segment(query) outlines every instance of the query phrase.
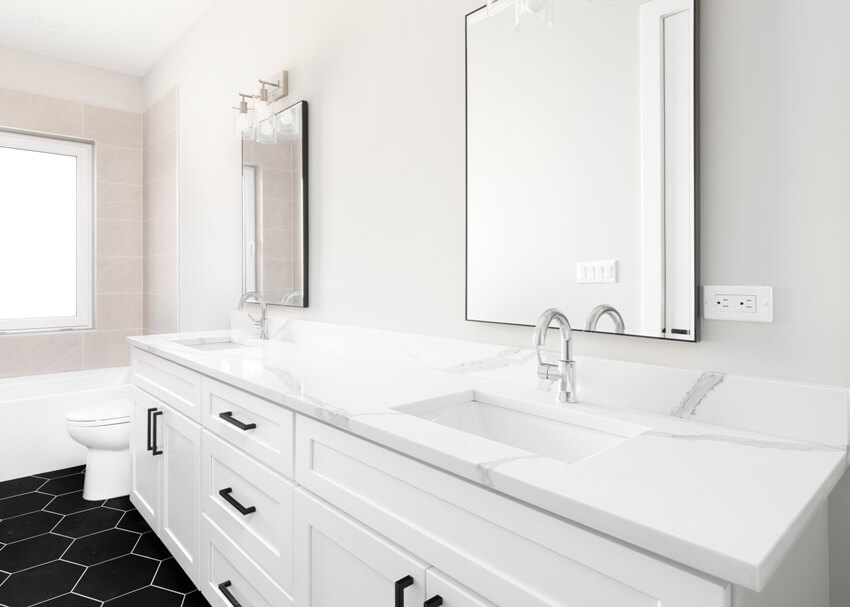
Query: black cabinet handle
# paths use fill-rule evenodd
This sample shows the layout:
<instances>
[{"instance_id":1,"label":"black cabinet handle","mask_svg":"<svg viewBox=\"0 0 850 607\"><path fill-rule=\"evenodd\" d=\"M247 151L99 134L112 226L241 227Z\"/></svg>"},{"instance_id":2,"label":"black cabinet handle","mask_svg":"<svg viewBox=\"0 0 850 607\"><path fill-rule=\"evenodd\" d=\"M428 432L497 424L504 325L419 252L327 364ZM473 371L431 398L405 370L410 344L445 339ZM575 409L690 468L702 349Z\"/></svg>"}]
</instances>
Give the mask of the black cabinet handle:
<instances>
[{"instance_id":1,"label":"black cabinet handle","mask_svg":"<svg viewBox=\"0 0 850 607\"><path fill-rule=\"evenodd\" d=\"M236 599L230 591L229 588L232 584L229 580L219 584L218 587L220 591L230 603L234 607L242 607L241 603Z\"/></svg>"},{"instance_id":2,"label":"black cabinet handle","mask_svg":"<svg viewBox=\"0 0 850 607\"><path fill-rule=\"evenodd\" d=\"M151 443L152 449L152 455L155 456L161 455L164 452L158 448L156 443L157 427L157 417L163 415L163 411L154 410L151 415L152 423L152 439Z\"/></svg>"},{"instance_id":3,"label":"black cabinet handle","mask_svg":"<svg viewBox=\"0 0 850 607\"><path fill-rule=\"evenodd\" d=\"M157 408L147 408L147 451L152 451L153 447L151 435L152 423L152 414Z\"/></svg>"},{"instance_id":4,"label":"black cabinet handle","mask_svg":"<svg viewBox=\"0 0 850 607\"><path fill-rule=\"evenodd\" d=\"M414 584L414 580L412 576L408 575L395 582L395 607L404 607L404 590L408 587Z\"/></svg>"},{"instance_id":5,"label":"black cabinet handle","mask_svg":"<svg viewBox=\"0 0 850 607\"><path fill-rule=\"evenodd\" d=\"M226 488L219 491L219 495L239 512L244 516L256 512L256 506L245 507L232 496L233 488Z\"/></svg>"},{"instance_id":6,"label":"black cabinet handle","mask_svg":"<svg viewBox=\"0 0 850 607\"><path fill-rule=\"evenodd\" d=\"M435 595L435 596L427 600L423 603L423 607L441 607L443 604L443 598L439 595Z\"/></svg>"},{"instance_id":7,"label":"black cabinet handle","mask_svg":"<svg viewBox=\"0 0 850 607\"><path fill-rule=\"evenodd\" d=\"M235 426L241 430L245 431L254 429L257 427L255 423L250 423L246 424L234 418L232 412L228 411L229 412L223 412L219 414L219 417L228 423Z\"/></svg>"}]
</instances>

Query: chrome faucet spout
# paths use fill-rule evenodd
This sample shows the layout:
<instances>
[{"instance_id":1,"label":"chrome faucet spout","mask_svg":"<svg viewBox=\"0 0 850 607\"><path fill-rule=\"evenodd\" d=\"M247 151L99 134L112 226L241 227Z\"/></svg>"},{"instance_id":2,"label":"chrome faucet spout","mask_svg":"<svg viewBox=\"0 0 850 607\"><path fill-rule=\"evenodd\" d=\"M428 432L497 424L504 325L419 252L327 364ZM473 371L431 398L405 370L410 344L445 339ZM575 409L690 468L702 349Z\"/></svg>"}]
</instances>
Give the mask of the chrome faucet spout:
<instances>
[{"instance_id":1,"label":"chrome faucet spout","mask_svg":"<svg viewBox=\"0 0 850 607\"><path fill-rule=\"evenodd\" d=\"M261 315L259 319L256 319L248 313L248 315L259 330L260 338L264 340L269 340L267 324L267 308L266 303L262 296L257 291L252 291L244 293L238 302L238 310L241 311L248 300L253 299L260 305Z\"/></svg>"},{"instance_id":2,"label":"chrome faucet spout","mask_svg":"<svg viewBox=\"0 0 850 607\"><path fill-rule=\"evenodd\" d=\"M576 403L577 399L575 385L575 363L572 359L572 329L566 316L559 309L551 308L542 313L534 329L533 344L536 349L538 364L538 376L545 379L558 380L558 391L557 398L559 402ZM557 364L544 363L541 349L545 344L547 330L553 321L559 330L560 342L560 358Z\"/></svg>"}]
</instances>

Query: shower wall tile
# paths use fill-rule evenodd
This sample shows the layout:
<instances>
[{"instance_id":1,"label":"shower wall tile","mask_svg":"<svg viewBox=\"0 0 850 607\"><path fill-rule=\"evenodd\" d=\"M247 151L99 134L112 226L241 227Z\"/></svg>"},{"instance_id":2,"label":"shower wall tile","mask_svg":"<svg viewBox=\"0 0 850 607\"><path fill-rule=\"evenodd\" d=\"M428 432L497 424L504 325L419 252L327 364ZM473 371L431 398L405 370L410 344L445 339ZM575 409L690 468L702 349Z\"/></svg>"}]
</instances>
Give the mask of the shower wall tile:
<instances>
[{"instance_id":1,"label":"shower wall tile","mask_svg":"<svg viewBox=\"0 0 850 607\"><path fill-rule=\"evenodd\" d=\"M124 147L138 150L142 148L142 136L138 114L87 105L84 108L83 121L83 137L96 140L99 144Z\"/></svg>"},{"instance_id":2,"label":"shower wall tile","mask_svg":"<svg viewBox=\"0 0 850 607\"><path fill-rule=\"evenodd\" d=\"M142 115L59 99L0 89L0 126L62 136L80 137L94 142L96 184L95 325L91 331L21 334L0 336L0 377L27 375L126 365L129 357L129 348L125 341L128 335L140 334L143 320L143 250Z\"/></svg>"},{"instance_id":3,"label":"shower wall tile","mask_svg":"<svg viewBox=\"0 0 850 607\"><path fill-rule=\"evenodd\" d=\"M61 334L43 334L9 335L0 337L0 377L9 377L79 370L83 368L83 333L63 333Z\"/></svg>"},{"instance_id":4,"label":"shower wall tile","mask_svg":"<svg viewBox=\"0 0 850 607\"><path fill-rule=\"evenodd\" d=\"M0 126L65 136L83 137L83 104L67 100L19 92L10 90L0 89Z\"/></svg>"},{"instance_id":5,"label":"shower wall tile","mask_svg":"<svg viewBox=\"0 0 850 607\"><path fill-rule=\"evenodd\" d=\"M83 333L83 368L91 369L114 366L128 366L130 357L127 337L142 335L143 332L141 328L129 330L101 330Z\"/></svg>"}]
</instances>

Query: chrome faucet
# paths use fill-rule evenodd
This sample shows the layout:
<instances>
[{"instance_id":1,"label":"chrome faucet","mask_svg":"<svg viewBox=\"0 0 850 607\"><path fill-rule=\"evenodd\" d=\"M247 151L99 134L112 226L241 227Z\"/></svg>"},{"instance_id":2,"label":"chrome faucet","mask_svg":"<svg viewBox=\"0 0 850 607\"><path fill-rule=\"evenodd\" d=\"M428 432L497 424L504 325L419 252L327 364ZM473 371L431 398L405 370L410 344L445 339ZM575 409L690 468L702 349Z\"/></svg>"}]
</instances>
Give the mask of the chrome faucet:
<instances>
[{"instance_id":1,"label":"chrome faucet","mask_svg":"<svg viewBox=\"0 0 850 607\"><path fill-rule=\"evenodd\" d=\"M595 307L591 312L586 321L585 330L590 331L596 331L598 323L602 316L607 315L612 319L615 325L615 333L619 334L623 334L625 330L623 318L620 314L613 306L606 304L602 304Z\"/></svg>"},{"instance_id":2,"label":"chrome faucet","mask_svg":"<svg viewBox=\"0 0 850 607\"><path fill-rule=\"evenodd\" d=\"M577 403L575 372L575 363L572 359L571 326L565 315L559 309L551 308L543 312L535 326L533 341L536 348L538 363L538 376L543 379L558 380L558 391L557 398L558 402ZM554 320L559 330L561 345L560 358L557 364L543 363L541 349L545 342L547 330Z\"/></svg>"},{"instance_id":3,"label":"chrome faucet","mask_svg":"<svg viewBox=\"0 0 850 607\"><path fill-rule=\"evenodd\" d=\"M267 325L267 308L266 303L262 296L257 291L250 291L252 292L247 292L240 298L238 306L238 311L241 311L248 300L253 298L260 305L261 313L260 319L256 319L248 313L248 315L254 323L255 327L259 328L261 340L269 340Z\"/></svg>"}]
</instances>

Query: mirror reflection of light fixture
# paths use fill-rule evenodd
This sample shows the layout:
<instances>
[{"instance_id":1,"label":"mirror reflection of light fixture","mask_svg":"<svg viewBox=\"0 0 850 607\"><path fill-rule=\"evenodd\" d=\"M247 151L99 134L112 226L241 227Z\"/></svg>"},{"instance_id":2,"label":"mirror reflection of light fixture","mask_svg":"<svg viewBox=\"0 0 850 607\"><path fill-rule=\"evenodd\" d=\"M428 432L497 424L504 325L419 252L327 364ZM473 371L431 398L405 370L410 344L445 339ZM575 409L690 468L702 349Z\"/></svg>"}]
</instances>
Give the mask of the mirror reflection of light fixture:
<instances>
[{"instance_id":1,"label":"mirror reflection of light fixture","mask_svg":"<svg viewBox=\"0 0 850 607\"><path fill-rule=\"evenodd\" d=\"M522 33L537 30L551 28L553 24L554 0L487 0L487 14L491 17L514 4L515 9L515 27L517 32Z\"/></svg>"},{"instance_id":2,"label":"mirror reflection of light fixture","mask_svg":"<svg viewBox=\"0 0 850 607\"><path fill-rule=\"evenodd\" d=\"M281 112L277 116L276 128L278 135L278 140L287 141L294 141L298 140L300 136L299 127L300 120L298 115L299 111L299 106L297 105Z\"/></svg>"},{"instance_id":3,"label":"mirror reflection of light fixture","mask_svg":"<svg viewBox=\"0 0 850 607\"><path fill-rule=\"evenodd\" d=\"M239 93L241 100L239 106L234 109L234 135L244 140L255 140L260 143L275 144L278 128L278 119L274 111L274 103L288 95L288 72L284 71L279 74L278 79L273 81L259 80L260 88L258 94L247 94Z\"/></svg>"}]
</instances>

